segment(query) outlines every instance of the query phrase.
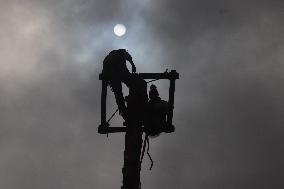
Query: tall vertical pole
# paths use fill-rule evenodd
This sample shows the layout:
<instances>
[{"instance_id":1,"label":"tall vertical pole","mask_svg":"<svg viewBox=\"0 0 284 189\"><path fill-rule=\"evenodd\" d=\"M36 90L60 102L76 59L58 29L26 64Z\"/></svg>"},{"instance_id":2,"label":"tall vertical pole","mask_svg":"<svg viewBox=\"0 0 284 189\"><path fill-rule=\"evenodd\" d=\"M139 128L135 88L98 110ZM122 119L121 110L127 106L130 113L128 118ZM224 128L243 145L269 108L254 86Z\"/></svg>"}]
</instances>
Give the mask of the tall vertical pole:
<instances>
[{"instance_id":1,"label":"tall vertical pole","mask_svg":"<svg viewBox=\"0 0 284 189\"><path fill-rule=\"evenodd\" d=\"M140 176L141 166L140 161L142 142L142 136L143 132L142 125L145 124L147 109L148 100L147 91L147 83L142 79L169 79L170 81L169 97L168 101L169 109L167 115L167 125L171 126L163 132L173 132L174 128L172 124L174 101L175 84L175 80L179 78L179 74L174 70L170 72L158 73L148 73L132 74L130 78L128 78L131 82L128 83L129 90L129 94L127 102L126 127L109 127L109 125L106 121L106 107L107 85L108 78L100 74L100 80L102 80L101 112L101 124L98 129L99 134L103 134L121 132L126 132L125 137L124 165L122 170L123 176L123 184L121 189L141 189Z\"/></svg>"},{"instance_id":2,"label":"tall vertical pole","mask_svg":"<svg viewBox=\"0 0 284 189\"><path fill-rule=\"evenodd\" d=\"M134 86L130 87L129 94L127 102L128 116L126 127L127 127L126 131L125 140L124 162L124 166L122 170L123 174L123 184L122 189L140 189L140 172L141 168L140 161L142 142L142 133L143 135L142 127L143 121L145 117L145 107L146 109L148 99L147 94L147 86L146 82L142 79L134 78L133 85Z\"/></svg>"},{"instance_id":3,"label":"tall vertical pole","mask_svg":"<svg viewBox=\"0 0 284 189\"><path fill-rule=\"evenodd\" d=\"M125 136L125 141L124 162L124 166L122 170L123 176L123 184L122 189L140 189L140 169L141 171L140 162L140 157L142 142L142 131L139 127L141 126L134 120L131 120L128 126Z\"/></svg>"}]
</instances>

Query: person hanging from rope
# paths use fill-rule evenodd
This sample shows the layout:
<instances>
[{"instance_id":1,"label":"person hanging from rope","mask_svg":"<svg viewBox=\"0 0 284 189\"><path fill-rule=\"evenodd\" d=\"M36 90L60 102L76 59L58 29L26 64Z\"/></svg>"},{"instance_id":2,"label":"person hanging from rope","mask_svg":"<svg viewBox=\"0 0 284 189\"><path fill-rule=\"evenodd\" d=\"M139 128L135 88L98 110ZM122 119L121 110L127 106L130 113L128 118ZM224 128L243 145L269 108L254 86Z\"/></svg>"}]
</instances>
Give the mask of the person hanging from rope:
<instances>
[{"instance_id":1,"label":"person hanging from rope","mask_svg":"<svg viewBox=\"0 0 284 189\"><path fill-rule=\"evenodd\" d=\"M145 99L142 101L147 101L147 86L146 82L142 79L132 77L132 75L128 69L126 64L128 60L132 67L132 73L136 73L136 67L134 63L130 54L124 49L117 49L119 50L114 50L109 53L105 58L103 62L103 69L102 73L109 79L108 83L111 87L114 93L117 105L118 105L119 112L125 121L127 120L127 109L125 103L125 101L122 90L122 82L130 89L134 89L138 93L143 94L145 95L141 98Z\"/></svg>"}]
</instances>

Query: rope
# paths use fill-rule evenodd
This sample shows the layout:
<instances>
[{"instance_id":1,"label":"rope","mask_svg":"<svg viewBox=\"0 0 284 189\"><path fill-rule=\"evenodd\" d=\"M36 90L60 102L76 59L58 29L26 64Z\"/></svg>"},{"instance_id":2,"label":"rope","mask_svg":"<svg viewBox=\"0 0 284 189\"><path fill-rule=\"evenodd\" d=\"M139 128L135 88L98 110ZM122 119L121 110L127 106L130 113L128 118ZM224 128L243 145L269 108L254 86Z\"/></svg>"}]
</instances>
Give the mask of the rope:
<instances>
[{"instance_id":1,"label":"rope","mask_svg":"<svg viewBox=\"0 0 284 189\"><path fill-rule=\"evenodd\" d=\"M109 123L114 116L118 111L120 109L117 108L116 110L111 116L108 120L107 123Z\"/></svg>"},{"instance_id":2,"label":"rope","mask_svg":"<svg viewBox=\"0 0 284 189\"><path fill-rule=\"evenodd\" d=\"M140 168L144 157L146 146L147 144L147 151L146 151L149 158L151 162L151 164L149 170L151 170L153 166L153 160L149 152L150 145L149 142L149 135L145 133L145 137L144 139L142 151L140 161ZM119 109L117 108L116 110L107 121L108 124L115 115L117 113ZM158 80L160 79L155 79L151 80L146 82L146 83L150 83ZM112 91L113 91L112 87L110 87ZM108 134L107 132L107 136L108 138ZM167 70L166 71L167 73Z\"/></svg>"},{"instance_id":3,"label":"rope","mask_svg":"<svg viewBox=\"0 0 284 189\"><path fill-rule=\"evenodd\" d=\"M150 154L149 151L149 146L150 148L149 141L149 135L147 134L145 134L145 138L144 139L142 151L140 161L140 168L144 157L146 146L147 144L147 154L151 162L151 164L149 170L151 170L153 166L153 159L152 159Z\"/></svg>"},{"instance_id":4,"label":"rope","mask_svg":"<svg viewBox=\"0 0 284 189\"><path fill-rule=\"evenodd\" d=\"M147 154L151 162L151 164L149 170L151 170L153 166L153 159L152 159L150 154L149 151L150 146L149 143L149 138L147 135Z\"/></svg>"},{"instance_id":5,"label":"rope","mask_svg":"<svg viewBox=\"0 0 284 189\"><path fill-rule=\"evenodd\" d=\"M140 165L141 165L143 160L145 151L146 143L147 134L145 134L145 137L143 142L142 153L141 151Z\"/></svg>"},{"instance_id":6,"label":"rope","mask_svg":"<svg viewBox=\"0 0 284 189\"><path fill-rule=\"evenodd\" d=\"M115 115L118 111L120 109L117 108L116 110L107 121L108 124ZM109 134L107 131L107 136L108 138L108 134Z\"/></svg>"}]
</instances>

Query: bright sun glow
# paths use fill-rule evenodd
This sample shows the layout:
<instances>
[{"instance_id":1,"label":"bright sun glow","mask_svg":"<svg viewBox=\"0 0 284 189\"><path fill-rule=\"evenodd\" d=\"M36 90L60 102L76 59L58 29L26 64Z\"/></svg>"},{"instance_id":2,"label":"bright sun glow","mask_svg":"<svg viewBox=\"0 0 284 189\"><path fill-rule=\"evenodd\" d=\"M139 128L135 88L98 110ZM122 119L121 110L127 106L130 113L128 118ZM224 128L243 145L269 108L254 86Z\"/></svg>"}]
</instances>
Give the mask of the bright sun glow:
<instances>
[{"instance_id":1,"label":"bright sun glow","mask_svg":"<svg viewBox=\"0 0 284 189\"><path fill-rule=\"evenodd\" d=\"M120 37L124 35L126 32L126 27L122 24L116 24L114 27L114 34Z\"/></svg>"}]
</instances>

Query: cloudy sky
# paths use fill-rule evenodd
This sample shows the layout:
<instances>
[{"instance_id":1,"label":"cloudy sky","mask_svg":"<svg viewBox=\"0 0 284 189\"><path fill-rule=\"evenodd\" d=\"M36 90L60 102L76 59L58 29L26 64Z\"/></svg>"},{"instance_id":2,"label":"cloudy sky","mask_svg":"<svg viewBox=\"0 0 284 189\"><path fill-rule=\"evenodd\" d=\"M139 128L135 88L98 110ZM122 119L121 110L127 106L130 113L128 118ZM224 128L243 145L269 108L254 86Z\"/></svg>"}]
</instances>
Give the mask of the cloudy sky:
<instances>
[{"instance_id":1,"label":"cloudy sky","mask_svg":"<svg viewBox=\"0 0 284 189\"><path fill-rule=\"evenodd\" d=\"M123 162L124 138L123 134L113 134L108 137L97 134L97 127L100 121L100 82L97 77L102 68L102 61L110 50L118 48L127 48L132 55L137 67L137 72L162 72L167 69L176 69L182 77L177 81L174 120L176 132L172 134L164 134L157 138L151 140L151 154L155 162L153 170L149 171L149 159L145 159L141 174L143 188L152 189L188 188L197 189L280 189L284 187L284 8L283 0L182 0L35 0L0 0L0 182L0 189L105 189L120 188L122 179L121 169ZM113 35L113 25L121 23L127 27L127 34L120 38ZM157 82L161 95L166 98L167 82ZM116 107L111 93L108 100L109 115ZM117 117L110 123L115 126L121 125L121 118Z\"/></svg>"}]
</instances>

